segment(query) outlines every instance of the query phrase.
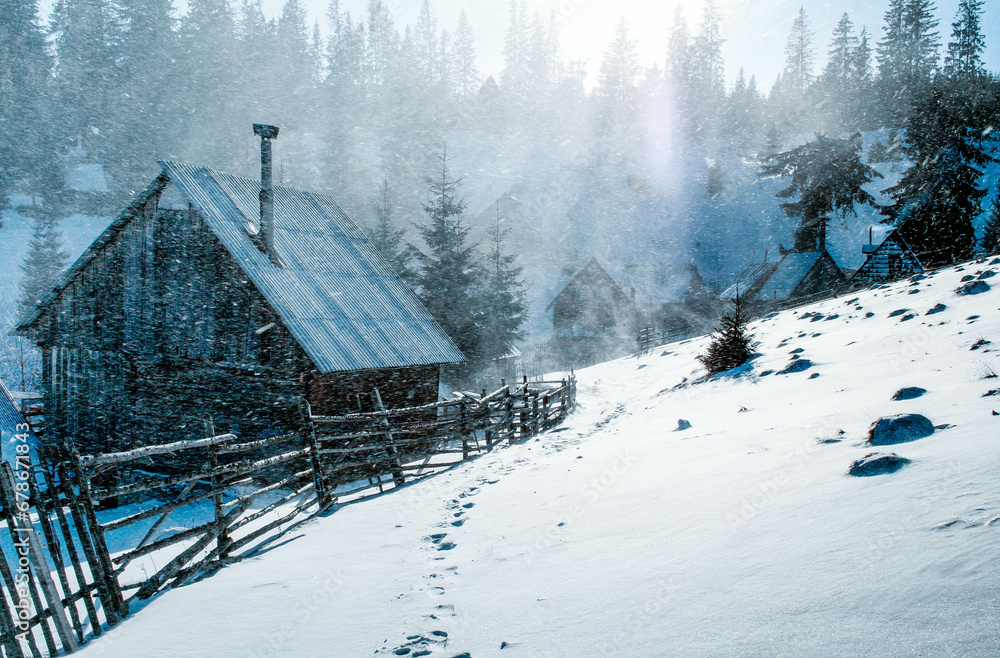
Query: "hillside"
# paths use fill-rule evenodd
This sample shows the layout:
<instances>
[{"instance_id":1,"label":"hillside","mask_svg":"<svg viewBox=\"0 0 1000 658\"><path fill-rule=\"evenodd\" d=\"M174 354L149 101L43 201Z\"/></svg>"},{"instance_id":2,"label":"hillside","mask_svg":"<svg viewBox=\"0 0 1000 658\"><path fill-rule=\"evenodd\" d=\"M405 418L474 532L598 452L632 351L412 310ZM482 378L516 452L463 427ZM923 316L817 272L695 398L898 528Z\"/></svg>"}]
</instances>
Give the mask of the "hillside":
<instances>
[{"instance_id":1,"label":"hillside","mask_svg":"<svg viewBox=\"0 0 1000 658\"><path fill-rule=\"evenodd\" d=\"M1000 574L1000 479L1000 397L995 346L1000 329L1000 258L951 268L894 285L781 313L753 324L762 354L739 372L704 380L695 359L706 339L688 341L580 371L580 406L564 426L526 444L507 447L419 484L367 502L343 507L294 528L258 558L227 568L208 580L162 594L83 652L83 656L321 656L422 655L447 656L878 655L997 655L1000 651ZM871 424L880 417L909 412L926 415L937 428L931 436L906 444L875 449L862 445ZM851 463L876 450L912 460L896 473L865 477L847 476ZM902 387L922 387L927 392L914 400L892 401ZM682 418L691 428L675 432Z\"/></svg>"}]
</instances>

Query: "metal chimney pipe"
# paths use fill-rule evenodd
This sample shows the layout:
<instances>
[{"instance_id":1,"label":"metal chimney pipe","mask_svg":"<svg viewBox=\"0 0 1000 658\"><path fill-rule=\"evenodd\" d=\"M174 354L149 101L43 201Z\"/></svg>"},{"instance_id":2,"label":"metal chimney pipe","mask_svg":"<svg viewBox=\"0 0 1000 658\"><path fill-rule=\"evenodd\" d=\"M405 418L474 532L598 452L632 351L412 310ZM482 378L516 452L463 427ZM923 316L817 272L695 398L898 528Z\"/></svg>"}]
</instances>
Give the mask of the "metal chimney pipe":
<instances>
[{"instance_id":1,"label":"metal chimney pipe","mask_svg":"<svg viewBox=\"0 0 1000 658\"><path fill-rule=\"evenodd\" d=\"M274 209L272 179L272 161L271 140L277 138L279 130L276 126L261 124L253 124L254 134L261 136L261 180L260 203L260 238L265 251L272 263L278 266L282 265L275 250L274 235Z\"/></svg>"}]
</instances>

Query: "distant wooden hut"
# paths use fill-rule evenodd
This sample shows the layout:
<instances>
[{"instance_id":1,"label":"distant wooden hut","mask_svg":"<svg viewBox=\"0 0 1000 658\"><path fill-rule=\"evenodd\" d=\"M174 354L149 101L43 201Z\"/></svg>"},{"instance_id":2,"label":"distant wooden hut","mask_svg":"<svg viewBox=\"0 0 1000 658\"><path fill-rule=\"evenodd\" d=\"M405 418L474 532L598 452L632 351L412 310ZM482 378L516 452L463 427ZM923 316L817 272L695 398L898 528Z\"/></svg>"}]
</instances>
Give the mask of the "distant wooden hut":
<instances>
[{"instance_id":1,"label":"distant wooden hut","mask_svg":"<svg viewBox=\"0 0 1000 658\"><path fill-rule=\"evenodd\" d=\"M919 259L899 233L894 229L879 245L868 244L863 246L863 251L867 256L867 260L851 279L851 283L862 285L869 285L894 281L922 272L924 268Z\"/></svg>"},{"instance_id":2,"label":"distant wooden hut","mask_svg":"<svg viewBox=\"0 0 1000 658\"><path fill-rule=\"evenodd\" d=\"M592 258L572 279L545 309L553 311L553 334L548 344L556 358L579 367L626 354L636 349L640 320L640 312L632 296L626 295L596 259Z\"/></svg>"},{"instance_id":3,"label":"distant wooden hut","mask_svg":"<svg viewBox=\"0 0 1000 658\"><path fill-rule=\"evenodd\" d=\"M737 293L759 309L776 308L833 295L845 288L848 279L826 249L814 251L793 251L786 253L778 263L754 265L747 269L738 281L725 290L720 297L731 300Z\"/></svg>"},{"instance_id":4,"label":"distant wooden hut","mask_svg":"<svg viewBox=\"0 0 1000 658\"><path fill-rule=\"evenodd\" d=\"M264 436L298 425L304 401L318 414L333 414L371 407L371 392L377 388L386 407L430 403L438 398L439 364L464 361L462 354L332 197L271 185L270 140L278 135L275 127L255 126L262 139L262 183L202 168L162 161L162 173L129 205L15 328L42 347L47 441L71 436L85 453L119 450L141 445L204 436L207 424L217 431L235 430L241 437Z\"/></svg>"}]
</instances>

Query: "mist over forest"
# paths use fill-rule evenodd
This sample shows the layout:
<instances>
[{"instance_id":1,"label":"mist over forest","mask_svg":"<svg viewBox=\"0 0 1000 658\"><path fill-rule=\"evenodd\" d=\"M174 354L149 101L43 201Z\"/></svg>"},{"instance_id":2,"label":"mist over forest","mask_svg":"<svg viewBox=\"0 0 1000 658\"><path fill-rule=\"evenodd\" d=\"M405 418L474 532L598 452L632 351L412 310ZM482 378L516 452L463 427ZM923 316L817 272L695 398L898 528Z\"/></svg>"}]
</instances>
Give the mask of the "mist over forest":
<instances>
[{"instance_id":1,"label":"mist over forest","mask_svg":"<svg viewBox=\"0 0 1000 658\"><path fill-rule=\"evenodd\" d=\"M783 71L776 81L755 79L752 62L728 85L722 44L741 26L726 24L716 0L704 0L699 20L689 24L679 4L662 37L663 61L643 67L628 17L618 22L591 87L583 63L569 60L560 49L560 15L540 12L530 1L510 0L504 30L503 69L498 76L484 76L477 63L477 38L464 11L455 24L444 24L433 1L423 0L416 21L403 25L386 1L370 0L366 13L350 13L331 0L322 25L310 23L302 0L287 0L276 19L266 17L260 1L193 0L181 16L170 0L57 0L46 23L38 20L35 1L6 2L0 30L4 92L0 113L0 203L42 206L53 216L114 216L159 173L158 160L180 161L256 179L260 167L252 122L280 125L275 164L276 184L332 194L398 269L412 272L414 287L426 297L419 278L435 191L429 179L447 178L474 264L505 258L512 298L523 306L494 353L513 342L544 342L552 329L543 309L575 272L596 257L626 290L648 305L681 300L691 284L691 265L715 294L727 287L743 269L795 245L801 222L775 195L788 186L781 176L761 177L764 163L819 136L853 140L861 157L884 177L865 184L877 205L831 216L826 244L842 268L858 268L871 227L883 235L919 200L921 185L902 186L916 155L931 157L956 138L990 154L998 110L998 80L983 64L982 0L962 0L953 22L940 22L930 0L886 0L880 25L855 25L846 12L831 34L816 31L805 8L789 17ZM957 213L982 238L997 174L991 158L958 157L974 169ZM102 169L107 192L69 181L95 164ZM949 127L917 144L907 136L928 117ZM977 248L967 234L961 254ZM72 219L59 228L72 233Z\"/></svg>"}]
</instances>

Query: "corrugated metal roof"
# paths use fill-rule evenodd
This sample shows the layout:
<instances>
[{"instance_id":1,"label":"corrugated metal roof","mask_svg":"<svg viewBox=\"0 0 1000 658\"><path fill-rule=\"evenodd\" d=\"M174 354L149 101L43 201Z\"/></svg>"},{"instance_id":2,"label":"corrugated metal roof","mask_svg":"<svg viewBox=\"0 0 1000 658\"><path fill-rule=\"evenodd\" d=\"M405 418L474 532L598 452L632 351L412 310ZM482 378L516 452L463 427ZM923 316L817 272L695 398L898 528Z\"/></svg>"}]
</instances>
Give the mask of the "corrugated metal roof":
<instances>
[{"instance_id":1,"label":"corrugated metal roof","mask_svg":"<svg viewBox=\"0 0 1000 658\"><path fill-rule=\"evenodd\" d=\"M787 254L772 275L757 294L757 300L787 300L798 285L820 257L820 252L795 252Z\"/></svg>"},{"instance_id":2,"label":"corrugated metal roof","mask_svg":"<svg viewBox=\"0 0 1000 658\"><path fill-rule=\"evenodd\" d=\"M165 171L200 212L211 229L279 315L282 321L319 369L325 372L424 365L465 361L461 353L407 286L403 283L332 197L281 187L275 187L275 248L283 266L275 266L256 246L250 235L259 229L259 182L171 162L162 162Z\"/></svg>"},{"instance_id":3,"label":"corrugated metal roof","mask_svg":"<svg viewBox=\"0 0 1000 658\"><path fill-rule=\"evenodd\" d=\"M726 300L735 298L737 293L743 295L763 276L773 267L776 266L774 262L766 263L756 263L749 266L737 277L736 281L732 284L719 295L719 298Z\"/></svg>"}]
</instances>

